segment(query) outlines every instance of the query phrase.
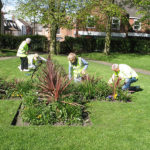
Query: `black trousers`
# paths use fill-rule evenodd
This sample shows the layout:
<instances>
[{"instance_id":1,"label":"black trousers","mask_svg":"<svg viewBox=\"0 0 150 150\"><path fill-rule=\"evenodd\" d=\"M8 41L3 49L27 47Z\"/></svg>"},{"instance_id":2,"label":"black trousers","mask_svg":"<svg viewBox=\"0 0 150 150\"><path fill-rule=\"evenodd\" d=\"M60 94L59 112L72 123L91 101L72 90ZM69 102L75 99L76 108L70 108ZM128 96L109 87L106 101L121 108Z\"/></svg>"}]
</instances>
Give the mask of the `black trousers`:
<instances>
[{"instance_id":1,"label":"black trousers","mask_svg":"<svg viewBox=\"0 0 150 150\"><path fill-rule=\"evenodd\" d=\"M20 57L21 61L21 70L26 69L28 69L28 58L26 57Z\"/></svg>"}]
</instances>

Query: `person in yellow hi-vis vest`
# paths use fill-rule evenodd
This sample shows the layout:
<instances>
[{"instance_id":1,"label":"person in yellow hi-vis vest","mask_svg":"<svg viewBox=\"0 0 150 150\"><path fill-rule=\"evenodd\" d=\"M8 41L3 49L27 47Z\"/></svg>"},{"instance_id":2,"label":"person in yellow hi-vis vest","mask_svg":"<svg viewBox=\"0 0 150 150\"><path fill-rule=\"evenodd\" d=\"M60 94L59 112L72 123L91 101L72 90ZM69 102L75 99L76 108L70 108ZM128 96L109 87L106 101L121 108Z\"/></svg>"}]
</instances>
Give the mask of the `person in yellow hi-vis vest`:
<instances>
[{"instance_id":1,"label":"person in yellow hi-vis vest","mask_svg":"<svg viewBox=\"0 0 150 150\"><path fill-rule=\"evenodd\" d=\"M29 71L28 68L28 58L27 60L28 51L29 47L28 49L28 44L30 44L31 40L32 39L28 38L26 40L21 43L17 52L17 56L20 57L21 61L21 66L20 71Z\"/></svg>"},{"instance_id":2,"label":"person in yellow hi-vis vest","mask_svg":"<svg viewBox=\"0 0 150 150\"><path fill-rule=\"evenodd\" d=\"M138 80L138 76L136 72L129 66L125 64L113 64L112 67L112 71L113 69L114 73L108 82L110 84L112 84L115 79L115 77L119 78L119 79L124 81L124 85L122 86L122 90L132 90L130 87L131 83L136 82ZM138 90L140 88L138 85L135 90Z\"/></svg>"},{"instance_id":3,"label":"person in yellow hi-vis vest","mask_svg":"<svg viewBox=\"0 0 150 150\"><path fill-rule=\"evenodd\" d=\"M31 70L35 70L39 65L43 63L44 62L42 61L47 62L47 59L44 58L38 55L38 53L34 53L36 54L31 54L27 56L28 60L28 66L29 72ZM21 65L17 67L19 68L20 69L21 69Z\"/></svg>"},{"instance_id":4,"label":"person in yellow hi-vis vest","mask_svg":"<svg viewBox=\"0 0 150 150\"><path fill-rule=\"evenodd\" d=\"M31 54L27 56L28 58L28 69L33 69L33 70L37 68L39 65L40 64L44 61L44 62L48 61L46 59L40 56L36 53L35 54Z\"/></svg>"},{"instance_id":5,"label":"person in yellow hi-vis vest","mask_svg":"<svg viewBox=\"0 0 150 150\"><path fill-rule=\"evenodd\" d=\"M81 82L82 78L82 75L85 75L85 70L86 70L88 66L88 62L86 62L83 58L79 57L77 57L75 53L71 53L68 55L69 65L69 79L71 79L73 75L74 79L74 81L77 82Z\"/></svg>"}]
</instances>

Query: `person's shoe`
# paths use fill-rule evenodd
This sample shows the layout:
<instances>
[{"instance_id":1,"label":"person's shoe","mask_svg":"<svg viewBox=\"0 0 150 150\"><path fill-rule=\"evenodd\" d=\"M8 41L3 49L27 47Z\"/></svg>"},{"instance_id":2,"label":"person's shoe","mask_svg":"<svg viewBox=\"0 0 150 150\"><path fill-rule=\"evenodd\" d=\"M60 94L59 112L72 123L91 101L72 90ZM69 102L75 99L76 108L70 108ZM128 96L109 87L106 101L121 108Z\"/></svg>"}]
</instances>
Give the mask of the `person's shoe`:
<instances>
[{"instance_id":1,"label":"person's shoe","mask_svg":"<svg viewBox=\"0 0 150 150\"><path fill-rule=\"evenodd\" d=\"M28 72L30 70L28 69L23 69L23 71Z\"/></svg>"}]
</instances>

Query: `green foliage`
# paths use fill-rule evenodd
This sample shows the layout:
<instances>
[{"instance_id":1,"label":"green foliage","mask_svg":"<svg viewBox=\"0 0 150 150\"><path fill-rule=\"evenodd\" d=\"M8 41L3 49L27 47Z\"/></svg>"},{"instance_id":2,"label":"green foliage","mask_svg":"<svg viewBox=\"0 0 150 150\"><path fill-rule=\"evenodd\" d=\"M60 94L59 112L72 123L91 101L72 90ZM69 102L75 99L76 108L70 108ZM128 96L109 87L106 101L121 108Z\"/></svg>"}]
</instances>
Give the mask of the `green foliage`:
<instances>
[{"instance_id":1,"label":"green foliage","mask_svg":"<svg viewBox=\"0 0 150 150\"><path fill-rule=\"evenodd\" d=\"M4 98L6 95L6 91L8 87L8 84L4 79L0 78L0 99Z\"/></svg>"},{"instance_id":2,"label":"green foliage","mask_svg":"<svg viewBox=\"0 0 150 150\"><path fill-rule=\"evenodd\" d=\"M116 100L120 101L129 102L131 101L131 95L128 91L124 91L120 88L118 88L117 91L118 94L117 95Z\"/></svg>"},{"instance_id":3,"label":"green foliage","mask_svg":"<svg viewBox=\"0 0 150 150\"><path fill-rule=\"evenodd\" d=\"M103 52L105 41L105 39L101 37L93 38L95 37L80 37L78 38L66 37L66 39L65 41L60 43L60 49L61 49L60 53L67 54L71 52L75 52L75 53L79 54L83 53L96 51ZM130 37L126 38L113 38L111 39L110 52L114 52L131 53L135 52L136 53L140 53L144 54L145 53L149 53L150 51L150 43L149 38L133 37Z\"/></svg>"},{"instance_id":4,"label":"green foliage","mask_svg":"<svg viewBox=\"0 0 150 150\"><path fill-rule=\"evenodd\" d=\"M71 37L65 37L65 41L60 43L60 51L61 49L60 53L63 54L67 54L71 52L74 52L78 54L85 52L90 52L94 51L96 43L95 45L95 41L96 42L94 38L95 37L90 36L92 37L88 36L90 37L79 37L75 38Z\"/></svg>"},{"instance_id":5,"label":"green foliage","mask_svg":"<svg viewBox=\"0 0 150 150\"><path fill-rule=\"evenodd\" d=\"M39 125L43 125L50 124L52 125L57 123L61 125L66 124L70 125L73 124L78 123L82 123L82 117L81 119L82 113L80 106L75 106L65 103L56 102L50 103L46 103L46 99L45 101L38 99L38 95L37 95L32 92L30 92L24 97L22 111L22 116L23 120L30 123L30 124Z\"/></svg>"},{"instance_id":6,"label":"green foliage","mask_svg":"<svg viewBox=\"0 0 150 150\"><path fill-rule=\"evenodd\" d=\"M13 85L10 87L8 87L10 88L6 91L7 97L11 98L9 97L22 97L32 89L32 90L35 89L36 89L36 87L33 82L29 81L31 80L25 81L20 81L14 80L14 82L10 83ZM12 87L13 86L13 89Z\"/></svg>"},{"instance_id":7,"label":"green foliage","mask_svg":"<svg viewBox=\"0 0 150 150\"><path fill-rule=\"evenodd\" d=\"M98 78L96 79L92 78L94 79L92 79L85 81L80 85L77 86L79 86L78 89L75 90L79 93L80 97L83 97L83 99L90 100L105 100L108 94L109 96L110 92L110 89L106 82Z\"/></svg>"},{"instance_id":8,"label":"green foliage","mask_svg":"<svg viewBox=\"0 0 150 150\"><path fill-rule=\"evenodd\" d=\"M20 44L21 44L21 42L27 38L31 38L31 40L32 40L30 45L29 46L29 50L32 51L44 51L46 50L47 38L45 36L35 35L36 36L32 35L20 36L4 35L0 35L0 49L18 49Z\"/></svg>"},{"instance_id":9,"label":"green foliage","mask_svg":"<svg viewBox=\"0 0 150 150\"><path fill-rule=\"evenodd\" d=\"M81 83L77 84L78 83L73 83L70 85L69 86L68 91L65 92L65 94L72 98L74 102L78 103L82 105L83 103L83 105L93 100L98 100L103 101L101 100L106 100L107 97L110 93L111 95L112 90L111 89L106 82L99 78L95 78L93 75L93 77L89 76L87 77L85 77L85 78Z\"/></svg>"},{"instance_id":10,"label":"green foliage","mask_svg":"<svg viewBox=\"0 0 150 150\"><path fill-rule=\"evenodd\" d=\"M49 28L50 35L50 49L51 53L55 53L56 55L56 38L57 30L60 28L73 28L74 26L73 20L75 17L75 12L81 8L83 8L81 4L83 0L77 0L79 1L73 0L57 0L59 1L53 0L35 0L37 1L30 0L26 1L22 0L17 0L17 5L16 14L17 16L27 18L35 22L35 20L36 20L41 23L45 26Z\"/></svg>"},{"instance_id":11,"label":"green foliage","mask_svg":"<svg viewBox=\"0 0 150 150\"><path fill-rule=\"evenodd\" d=\"M140 21L146 21L149 25L150 23L150 8L149 10L150 5L150 1L148 0L132 0L133 4L135 5L138 10L138 12L137 13L141 15Z\"/></svg>"},{"instance_id":12,"label":"green foliage","mask_svg":"<svg viewBox=\"0 0 150 150\"><path fill-rule=\"evenodd\" d=\"M0 99L20 98L24 96L24 95L32 89L32 90L36 88L33 83L29 80L30 81L21 81L16 79L12 81L8 81L10 82L3 80L5 79L0 78Z\"/></svg>"}]
</instances>

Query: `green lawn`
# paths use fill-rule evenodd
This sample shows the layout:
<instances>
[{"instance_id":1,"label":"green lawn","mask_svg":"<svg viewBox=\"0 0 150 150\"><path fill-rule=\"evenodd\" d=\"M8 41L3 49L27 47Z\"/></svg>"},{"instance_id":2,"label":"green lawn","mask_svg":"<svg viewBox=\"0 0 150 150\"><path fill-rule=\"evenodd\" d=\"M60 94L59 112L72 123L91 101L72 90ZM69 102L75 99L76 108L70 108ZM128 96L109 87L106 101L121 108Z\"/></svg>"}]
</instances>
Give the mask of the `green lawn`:
<instances>
[{"instance_id":1,"label":"green lawn","mask_svg":"<svg viewBox=\"0 0 150 150\"><path fill-rule=\"evenodd\" d=\"M17 100L0 100L0 127L6 126L10 125L13 119L15 114L16 114L17 111L16 111L18 108L21 101Z\"/></svg>"},{"instance_id":2,"label":"green lawn","mask_svg":"<svg viewBox=\"0 0 150 150\"><path fill-rule=\"evenodd\" d=\"M104 61L113 63L126 64L127 64L135 68L145 69L146 70L150 70L149 59L150 61L150 55L146 54L148 55L132 54L125 54L117 53L113 53L110 55L106 56L102 53L95 53L97 52L93 53L81 54L81 56L86 58L89 59Z\"/></svg>"},{"instance_id":3,"label":"green lawn","mask_svg":"<svg viewBox=\"0 0 150 150\"><path fill-rule=\"evenodd\" d=\"M133 101L128 103L118 102L104 102L94 101L89 104L90 118L93 125L84 127L80 126L56 126L58 127L50 126L41 126L19 127L10 126L10 120L14 111L15 111L19 104L17 101L0 101L0 134L0 150L66 150L146 150L150 149L150 97L150 86L149 82L150 76L139 74L139 81L134 85L139 85L145 90L133 94ZM19 59L17 58L6 60L0 60L0 75L3 76L3 75L8 77L8 79L12 79L15 77L22 79L31 79L27 76L25 76L23 72L19 72L17 67L19 63ZM107 82L112 73L110 66L106 66L96 63L90 63L88 70L89 74L94 74L97 76L103 77ZM54 58L68 70L68 66L67 57L61 56L55 56ZM7 121L3 118L8 118L8 121ZM147 58L145 56L145 61Z\"/></svg>"}]
</instances>

